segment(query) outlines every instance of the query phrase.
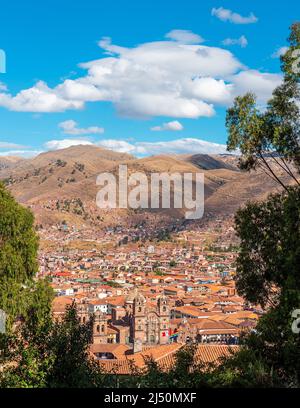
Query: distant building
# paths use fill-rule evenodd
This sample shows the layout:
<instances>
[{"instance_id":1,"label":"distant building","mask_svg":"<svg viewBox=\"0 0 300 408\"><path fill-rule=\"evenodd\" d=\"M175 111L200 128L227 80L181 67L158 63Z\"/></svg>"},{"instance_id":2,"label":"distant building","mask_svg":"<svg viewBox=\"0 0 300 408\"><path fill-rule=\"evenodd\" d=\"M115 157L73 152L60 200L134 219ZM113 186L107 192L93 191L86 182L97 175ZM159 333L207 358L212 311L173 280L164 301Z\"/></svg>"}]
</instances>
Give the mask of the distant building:
<instances>
[{"instance_id":1,"label":"distant building","mask_svg":"<svg viewBox=\"0 0 300 408\"><path fill-rule=\"evenodd\" d=\"M147 344L151 345L156 344L167 344L169 340L170 309L168 303L168 297L164 296L159 297L155 306L147 306L145 297L136 291L131 294L128 297L125 304L126 314L130 328L130 342L135 343L138 339L143 344Z\"/></svg>"},{"instance_id":2,"label":"distant building","mask_svg":"<svg viewBox=\"0 0 300 408\"><path fill-rule=\"evenodd\" d=\"M107 303L104 311L99 305L104 306L104 303L97 301L86 304L79 305L78 313L81 323L87 323L93 313L94 317L93 338L94 344L104 344L111 343L130 344L139 350L145 345L163 345L169 343L170 310L167 297L163 295L159 297L155 305L147 304L145 297L136 290L129 294L125 301L125 305L123 307L111 305L111 316L107 314Z\"/></svg>"}]
</instances>

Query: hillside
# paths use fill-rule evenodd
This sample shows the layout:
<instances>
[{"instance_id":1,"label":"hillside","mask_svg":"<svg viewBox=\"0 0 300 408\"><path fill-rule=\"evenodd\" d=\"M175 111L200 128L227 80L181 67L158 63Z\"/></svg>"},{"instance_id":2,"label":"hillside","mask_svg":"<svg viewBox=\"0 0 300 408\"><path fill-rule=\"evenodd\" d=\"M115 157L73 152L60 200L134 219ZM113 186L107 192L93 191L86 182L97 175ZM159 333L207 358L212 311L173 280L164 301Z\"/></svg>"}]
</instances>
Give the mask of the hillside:
<instances>
[{"instance_id":1,"label":"hillside","mask_svg":"<svg viewBox=\"0 0 300 408\"><path fill-rule=\"evenodd\" d=\"M4 169L12 168L13 167L19 162L23 161L24 159L17 157L12 156L4 157L6 156L2 157L0 155L0 171Z\"/></svg>"},{"instance_id":2,"label":"hillside","mask_svg":"<svg viewBox=\"0 0 300 408\"><path fill-rule=\"evenodd\" d=\"M205 216L214 217L231 215L248 200L264 198L269 192L276 191L276 184L261 172L243 173L237 169L237 157L233 156L185 155L181 156L155 156L139 159L127 154L118 153L93 146L77 146L71 148L43 153L32 159L20 160L7 160L3 159L3 163L10 163L0 169L0 178L6 184L18 201L32 208L39 224L48 225L60 223L64 220L81 228L88 225L97 226L125 224L130 224L142 221L160 224L162 220L169 220L180 219L184 217L185 209L130 210L103 210L96 207L96 197L98 189L96 179L100 173L110 171L118 177L119 164L127 163L129 175L135 172L141 172L147 175L149 182L152 172L181 173L192 173L203 172L205 177ZM174 194L173 185L170 194Z\"/></svg>"},{"instance_id":3,"label":"hillside","mask_svg":"<svg viewBox=\"0 0 300 408\"><path fill-rule=\"evenodd\" d=\"M182 155L181 158L185 161L193 164L200 169L207 170L220 169L237 170L237 158L234 156L230 156L232 161L232 164L228 163L228 158L226 161L226 156L213 156L202 154L197 154L193 155Z\"/></svg>"}]
</instances>

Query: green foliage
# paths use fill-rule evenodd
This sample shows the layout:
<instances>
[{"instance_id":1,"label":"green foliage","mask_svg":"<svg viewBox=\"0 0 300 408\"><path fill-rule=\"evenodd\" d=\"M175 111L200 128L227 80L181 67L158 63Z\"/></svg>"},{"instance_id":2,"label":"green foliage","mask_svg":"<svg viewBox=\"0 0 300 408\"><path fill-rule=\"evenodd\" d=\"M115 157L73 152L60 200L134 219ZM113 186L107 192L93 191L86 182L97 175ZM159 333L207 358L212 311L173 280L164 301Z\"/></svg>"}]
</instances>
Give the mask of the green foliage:
<instances>
[{"instance_id":1,"label":"green foliage","mask_svg":"<svg viewBox=\"0 0 300 408\"><path fill-rule=\"evenodd\" d=\"M160 276L165 276L165 274L161 271L156 269L153 271L155 275Z\"/></svg>"},{"instance_id":2,"label":"green foliage","mask_svg":"<svg viewBox=\"0 0 300 408\"><path fill-rule=\"evenodd\" d=\"M38 238L34 230L33 225L34 218L31 212L27 209L21 206L16 202L8 191L0 183L0 280L12 279L16 282L22 283L34 276L38 270L38 266L36 258L38 246Z\"/></svg>"},{"instance_id":3,"label":"green foliage","mask_svg":"<svg viewBox=\"0 0 300 408\"><path fill-rule=\"evenodd\" d=\"M46 313L41 321L36 314L42 312L39 310L33 311L14 334L1 335L2 363L4 368L0 374L0 386L5 387L20 387L25 388L30 387L65 388L105 386L105 378L100 371L99 364L89 355L89 349L92 339L93 319L85 324L80 324L75 304L71 304L67 309L61 321L53 321L50 315Z\"/></svg>"},{"instance_id":4,"label":"green foliage","mask_svg":"<svg viewBox=\"0 0 300 408\"><path fill-rule=\"evenodd\" d=\"M300 337L292 332L292 311L299 309L300 301L300 193L300 187L289 188L287 192L270 196L268 200L262 203L250 203L243 209L239 210L236 216L236 225L238 234L241 240L241 247L237 262L237 271L236 284L238 291L246 300L255 304L259 303L267 309L267 313L261 317L257 326L257 333L246 338L245 345L247 352L258 356L256 361L263 362L264 366L272 371L282 386L299 386L300 372Z\"/></svg>"},{"instance_id":5,"label":"green foliage","mask_svg":"<svg viewBox=\"0 0 300 408\"><path fill-rule=\"evenodd\" d=\"M240 295L253 304L260 304L268 310L260 319L255 332L246 337L241 351L223 367L222 377L240 386L299 386L300 372L300 337L292 332L292 312L300 307L300 185L299 181L300 163L300 93L299 89L300 75L294 67L300 48L300 22L291 26L290 48L282 58L282 67L284 78L282 85L276 88L264 112L257 106L255 96L248 94L235 100L234 106L228 110L226 122L229 133L228 150L240 149L242 156L240 163L242 169L249 170L260 167L285 189L284 193L272 195L263 203L249 203L236 214L236 229L241 242L241 246L237 262L236 286ZM284 171L297 187L289 187L277 172L276 168Z\"/></svg>"},{"instance_id":6,"label":"green foliage","mask_svg":"<svg viewBox=\"0 0 300 408\"><path fill-rule=\"evenodd\" d=\"M163 241L170 241L171 237L170 232L166 229L160 229L157 233L157 240L158 242Z\"/></svg>"},{"instance_id":7,"label":"green foliage","mask_svg":"<svg viewBox=\"0 0 300 408\"><path fill-rule=\"evenodd\" d=\"M41 281L36 283L33 279L38 269L37 257L38 239L33 225L34 221L33 215L29 210L18 204L7 190L0 183L0 309L4 310L8 316L7 325L7 330L11 329L13 324L17 318L26 317L31 310L41 308L41 314L46 306L50 311L50 304L52 297L52 291L46 282Z\"/></svg>"},{"instance_id":8,"label":"green foliage","mask_svg":"<svg viewBox=\"0 0 300 408\"><path fill-rule=\"evenodd\" d=\"M92 340L92 320L86 324L80 324L74 304L68 308L61 322L53 321L51 311L53 292L47 281L43 280L33 280L38 269L37 259L38 239L33 226L33 216L31 212L18 204L2 185L0 185L0 308L4 310L8 316L6 334L0 334L0 383L2 387L87 387L98 386L103 383L98 364L89 354L89 346Z\"/></svg>"},{"instance_id":9,"label":"green foliage","mask_svg":"<svg viewBox=\"0 0 300 408\"><path fill-rule=\"evenodd\" d=\"M239 293L255 304L259 303L263 306L269 302L276 304L282 291L300 290L300 276L299 272L300 258L300 188L290 188L289 192L270 196L267 201L259 203L250 203L244 208L239 210L235 218L237 233L241 240L239 256L237 262L237 274L236 283Z\"/></svg>"},{"instance_id":10,"label":"green foliage","mask_svg":"<svg viewBox=\"0 0 300 408\"><path fill-rule=\"evenodd\" d=\"M48 375L48 386L65 388L76 387L93 387L102 385L102 380L98 363L89 355L89 347L92 342L93 322L92 318L86 324L81 324L78 317L75 303L67 308L62 322L54 322L49 339L49 347L54 360Z\"/></svg>"},{"instance_id":11,"label":"green foliage","mask_svg":"<svg viewBox=\"0 0 300 408\"><path fill-rule=\"evenodd\" d=\"M36 331L38 328L38 324L42 325L45 319L49 318L51 311L51 304L54 294L52 289L47 281L43 280L39 280L38 282L28 281L26 286L12 281L13 280L6 280L1 282L0 291L0 299L1 309L6 310L7 318L6 329L9 333L18 319L20 321L28 319L28 317L33 316L36 320Z\"/></svg>"},{"instance_id":12,"label":"green foliage","mask_svg":"<svg viewBox=\"0 0 300 408\"><path fill-rule=\"evenodd\" d=\"M261 388L280 387L282 385L271 367L268 366L262 354L262 350L255 350L249 347L243 346L239 352L229 357L221 359L220 363L211 373L209 384L213 387L224 388Z\"/></svg>"},{"instance_id":13,"label":"green foliage","mask_svg":"<svg viewBox=\"0 0 300 408\"><path fill-rule=\"evenodd\" d=\"M226 121L229 136L227 145L229 151L239 149L242 155L240 162L240 168L247 171L260 167L284 188L286 188L285 184L275 171L270 162L278 166L299 185L298 180L289 164L294 164L299 172L300 166L300 111L299 107L300 97L299 88L300 74L295 72L293 65L298 57L293 53L300 49L300 23L296 23L291 28L291 34L289 39L290 47L286 54L282 57L282 68L284 75L283 83L274 90L272 99L268 103L266 109L262 110L257 104L255 95L251 94L237 97L232 108L228 109Z\"/></svg>"},{"instance_id":14,"label":"green foliage","mask_svg":"<svg viewBox=\"0 0 300 408\"><path fill-rule=\"evenodd\" d=\"M235 219L237 233L241 241L240 250L237 262L236 286L240 295L253 304L259 304L268 310L259 321L256 332L245 338L245 343L240 353L230 363L230 372L238 373L238 383L244 385L240 382L241 374L243 379L247 378L245 369L253 371L253 385L299 386L300 370L300 342L299 335L293 333L291 329L292 322L291 313L300 306L300 202L299 173L300 166L299 127L300 120L299 107L299 75L292 72L291 66L294 61L293 51L300 48L300 25L296 24L292 28L290 40L291 48L282 58L282 64L285 75L284 83L274 91L273 97L269 103L266 112L260 112L256 107L254 97L248 95L237 99L233 108L228 111L227 122L230 135L228 145L229 149L240 148L242 155L241 167L248 170L260 165L285 189L284 193L272 195L263 203L250 203L238 211ZM266 159L266 153L296 182L296 188L286 186ZM293 163L297 171L293 174L287 162Z\"/></svg>"}]
</instances>

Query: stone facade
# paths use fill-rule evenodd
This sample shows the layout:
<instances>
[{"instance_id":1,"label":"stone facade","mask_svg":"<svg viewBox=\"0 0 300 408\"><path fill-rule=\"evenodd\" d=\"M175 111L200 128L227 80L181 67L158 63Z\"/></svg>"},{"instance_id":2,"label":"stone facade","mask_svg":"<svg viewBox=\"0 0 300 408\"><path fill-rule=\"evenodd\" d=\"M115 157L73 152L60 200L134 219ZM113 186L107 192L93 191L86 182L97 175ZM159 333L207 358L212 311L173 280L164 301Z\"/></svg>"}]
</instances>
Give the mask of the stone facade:
<instances>
[{"instance_id":1,"label":"stone facade","mask_svg":"<svg viewBox=\"0 0 300 408\"><path fill-rule=\"evenodd\" d=\"M159 297L156 304L147 304L145 297L135 290L127 297L122 314L119 312L112 311L112 318L108 320L108 316L100 311L95 312L94 317L95 317L93 329L93 339L94 344L98 344L117 343L124 344L128 343L133 344L135 348L139 349L144 345L163 345L169 342L170 311L167 297L163 296ZM82 304L78 306L78 312L81 323L85 323L89 320L90 316L87 305ZM117 334L112 336L112 332Z\"/></svg>"},{"instance_id":2,"label":"stone facade","mask_svg":"<svg viewBox=\"0 0 300 408\"><path fill-rule=\"evenodd\" d=\"M130 297L126 302L127 317L130 328L130 339L133 344L137 340L146 345L163 344L167 344L169 339L169 316L170 314L167 297L163 296L158 299L155 306L149 306L146 304L146 300L143 295L137 293L132 301Z\"/></svg>"}]
</instances>

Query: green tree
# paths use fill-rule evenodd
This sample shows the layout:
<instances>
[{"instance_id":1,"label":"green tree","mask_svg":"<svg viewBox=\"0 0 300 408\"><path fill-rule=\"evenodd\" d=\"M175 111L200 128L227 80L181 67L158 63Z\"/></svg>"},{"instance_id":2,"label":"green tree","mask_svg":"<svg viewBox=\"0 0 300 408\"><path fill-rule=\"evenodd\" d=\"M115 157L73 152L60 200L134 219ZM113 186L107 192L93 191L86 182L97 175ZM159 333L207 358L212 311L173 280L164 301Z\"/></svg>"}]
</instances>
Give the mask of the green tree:
<instances>
[{"instance_id":1,"label":"green tree","mask_svg":"<svg viewBox=\"0 0 300 408\"><path fill-rule=\"evenodd\" d=\"M53 294L51 289L46 281L35 282L34 278L38 270L37 254L38 246L38 239L34 227L34 218L32 213L27 209L17 203L9 192L0 183L0 309L4 310L8 316L7 323L7 330L10 330L15 322L16 318L25 318L32 309L39 310L41 316L44 312L45 307L49 311Z\"/></svg>"},{"instance_id":2,"label":"green tree","mask_svg":"<svg viewBox=\"0 0 300 408\"><path fill-rule=\"evenodd\" d=\"M26 388L30 387L65 388L86 388L106 386L107 377L101 374L99 365L89 353L89 347L92 341L92 335L93 319L83 325L79 322L75 302L65 310L66 311L61 321L55 321L50 318L38 319L36 315L40 310L33 311L27 318L18 330L6 336L2 336L2 363L3 369L0 373L0 387L19 387Z\"/></svg>"},{"instance_id":3,"label":"green tree","mask_svg":"<svg viewBox=\"0 0 300 408\"><path fill-rule=\"evenodd\" d=\"M243 209L239 210L236 216L236 228L241 241L241 247L237 262L236 284L239 294L253 304L259 304L268 311L259 321L256 334L253 334L246 339L246 346L258 356L259 361L263 361L281 380L283 385L294 384L299 384L300 374L300 337L292 332L292 313L295 309L299 309L300 299L300 189L297 187L281 194L272 195L267 201L260 203L250 203Z\"/></svg>"},{"instance_id":4,"label":"green tree","mask_svg":"<svg viewBox=\"0 0 300 408\"><path fill-rule=\"evenodd\" d=\"M282 84L274 90L272 97L264 110L257 104L255 95L249 93L244 96L237 97L232 108L228 109L226 119L226 125L229 133L228 142L228 151L239 149L241 153L240 168L246 170L251 170L259 167L264 171L285 189L287 189L285 180L281 177L276 169L280 169L283 174L296 184L300 186L297 174L300 169L300 112L299 108L300 98L300 92L299 88L300 74L297 68L297 53L300 49L300 23L296 23L291 28L291 34L289 38L290 47L285 55L281 57L282 69L284 76Z\"/></svg>"},{"instance_id":5,"label":"green tree","mask_svg":"<svg viewBox=\"0 0 300 408\"><path fill-rule=\"evenodd\" d=\"M54 322L49 339L49 347L53 356L53 362L47 378L49 387L59 387L63 388L86 387L90 388L103 385L104 378L101 374L99 365L95 359L90 355L89 348L92 342L93 324L93 317L87 323L81 324L77 312L75 302L72 305L67 307L65 314L61 322L57 321Z\"/></svg>"},{"instance_id":6,"label":"green tree","mask_svg":"<svg viewBox=\"0 0 300 408\"><path fill-rule=\"evenodd\" d=\"M11 278L16 282L24 283L28 279L34 277L38 269L38 265L36 256L38 247L38 238L34 230L33 225L34 220L33 215L29 210L18 204L7 190L0 183L0 281Z\"/></svg>"},{"instance_id":7,"label":"green tree","mask_svg":"<svg viewBox=\"0 0 300 408\"><path fill-rule=\"evenodd\" d=\"M254 94L248 94L235 100L234 106L228 110L226 122L229 133L228 146L229 151L239 149L241 153L240 168L248 171L260 167L283 188L283 193L270 196L265 202L248 204L236 214L236 229L241 242L237 265L236 283L239 294L252 304L259 304L268 311L259 321L256 332L245 337L241 352L225 366L227 370L222 373L223 377L235 383L247 377L247 385L251 384L249 373L253 376L253 385L262 384L289 386L299 386L300 366L300 350L299 335L294 334L291 329L292 311L300 307L300 185L299 181L300 163L300 112L299 85L300 75L295 66L297 62L297 53L300 49L300 22L291 26L290 48L282 58L283 82L275 91L265 110L258 108Z\"/></svg>"}]
</instances>

